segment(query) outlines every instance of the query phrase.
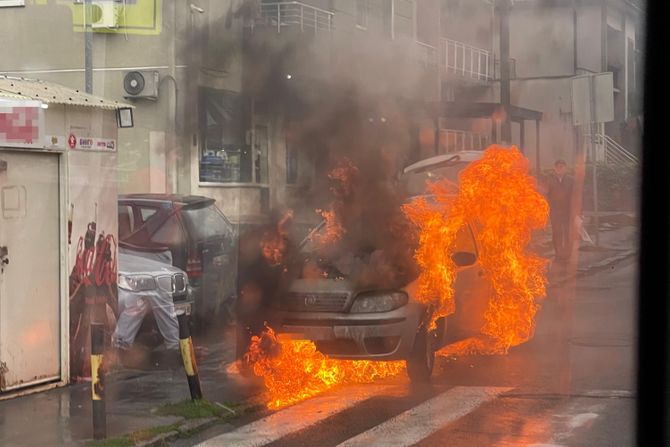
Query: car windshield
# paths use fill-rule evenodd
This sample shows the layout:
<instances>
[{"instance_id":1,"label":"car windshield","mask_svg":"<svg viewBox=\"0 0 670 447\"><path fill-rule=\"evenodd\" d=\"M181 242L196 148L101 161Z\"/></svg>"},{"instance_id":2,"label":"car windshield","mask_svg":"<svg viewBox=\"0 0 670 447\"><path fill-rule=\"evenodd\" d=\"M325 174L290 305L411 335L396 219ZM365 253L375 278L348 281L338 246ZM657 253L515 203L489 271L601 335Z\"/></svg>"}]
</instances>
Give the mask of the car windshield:
<instances>
[{"instance_id":1,"label":"car windshield","mask_svg":"<svg viewBox=\"0 0 670 447\"><path fill-rule=\"evenodd\" d=\"M188 229L189 234L196 240L205 240L220 237L230 237L232 233L232 225L218 209L215 205L211 205L200 208L188 208L182 211L182 215L185 223Z\"/></svg>"}]
</instances>

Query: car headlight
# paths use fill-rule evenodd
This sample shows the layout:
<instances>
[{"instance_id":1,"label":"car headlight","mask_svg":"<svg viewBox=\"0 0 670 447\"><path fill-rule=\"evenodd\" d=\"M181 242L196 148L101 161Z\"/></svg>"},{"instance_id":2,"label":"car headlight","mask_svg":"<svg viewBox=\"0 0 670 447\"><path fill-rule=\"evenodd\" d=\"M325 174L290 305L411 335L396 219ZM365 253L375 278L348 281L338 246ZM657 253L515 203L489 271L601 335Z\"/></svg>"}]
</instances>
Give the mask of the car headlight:
<instances>
[{"instance_id":1,"label":"car headlight","mask_svg":"<svg viewBox=\"0 0 670 447\"><path fill-rule=\"evenodd\" d=\"M355 301L351 309L351 313L364 313L385 312L394 310L408 303L408 296L405 292L397 291L395 292L364 294L358 296Z\"/></svg>"},{"instance_id":2,"label":"car headlight","mask_svg":"<svg viewBox=\"0 0 670 447\"><path fill-rule=\"evenodd\" d=\"M118 280L118 286L123 289L133 291L147 291L156 289L156 284L153 277L146 275L119 275Z\"/></svg>"}]
</instances>

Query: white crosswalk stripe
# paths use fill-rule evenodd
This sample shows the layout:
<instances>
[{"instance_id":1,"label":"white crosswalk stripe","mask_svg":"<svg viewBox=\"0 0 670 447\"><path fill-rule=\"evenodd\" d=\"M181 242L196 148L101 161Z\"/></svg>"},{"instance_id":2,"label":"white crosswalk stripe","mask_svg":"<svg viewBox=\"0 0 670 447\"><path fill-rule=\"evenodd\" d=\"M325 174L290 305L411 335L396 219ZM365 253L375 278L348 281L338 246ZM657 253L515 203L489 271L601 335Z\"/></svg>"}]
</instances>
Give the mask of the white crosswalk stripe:
<instances>
[{"instance_id":1,"label":"white crosswalk stripe","mask_svg":"<svg viewBox=\"0 0 670 447\"><path fill-rule=\"evenodd\" d=\"M288 435L308 428L327 418L354 406L374 396L387 394L394 387L379 385L369 385L365 386L347 388L345 398L341 394L316 397L274 413L266 417L213 438L198 445L204 447L232 446L241 447L254 447L266 445Z\"/></svg>"},{"instance_id":2,"label":"white crosswalk stripe","mask_svg":"<svg viewBox=\"0 0 670 447\"><path fill-rule=\"evenodd\" d=\"M452 422L473 411L482 404L495 398L501 394L510 390L512 388L498 387L455 387L381 424L342 443L337 447L372 446L397 447L413 445Z\"/></svg>"}]
</instances>

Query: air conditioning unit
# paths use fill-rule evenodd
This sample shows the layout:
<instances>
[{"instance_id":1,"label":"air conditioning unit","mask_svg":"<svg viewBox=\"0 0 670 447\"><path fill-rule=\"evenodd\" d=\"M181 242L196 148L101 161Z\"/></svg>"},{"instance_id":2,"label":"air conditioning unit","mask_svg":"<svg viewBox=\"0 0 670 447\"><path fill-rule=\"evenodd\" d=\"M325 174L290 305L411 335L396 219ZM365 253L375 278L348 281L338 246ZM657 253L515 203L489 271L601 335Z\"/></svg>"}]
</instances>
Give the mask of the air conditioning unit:
<instances>
[{"instance_id":1,"label":"air conditioning unit","mask_svg":"<svg viewBox=\"0 0 670 447\"><path fill-rule=\"evenodd\" d=\"M117 28L119 25L119 18L121 13L121 9L123 5L113 0L109 0L105 2L91 2L92 16L97 19L91 25L92 29L109 28Z\"/></svg>"},{"instance_id":2,"label":"air conditioning unit","mask_svg":"<svg viewBox=\"0 0 670 447\"><path fill-rule=\"evenodd\" d=\"M123 82L123 86L125 93L124 98L129 99L138 99L138 98L155 100L158 98L159 76L158 71L129 71L124 74Z\"/></svg>"}]
</instances>

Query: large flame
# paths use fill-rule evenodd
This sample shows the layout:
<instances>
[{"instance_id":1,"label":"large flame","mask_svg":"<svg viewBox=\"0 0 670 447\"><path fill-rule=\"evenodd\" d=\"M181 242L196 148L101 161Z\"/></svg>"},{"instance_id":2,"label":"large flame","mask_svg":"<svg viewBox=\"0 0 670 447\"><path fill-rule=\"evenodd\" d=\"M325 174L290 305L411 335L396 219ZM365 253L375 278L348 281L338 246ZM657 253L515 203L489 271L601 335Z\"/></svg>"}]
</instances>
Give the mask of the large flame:
<instances>
[{"instance_id":1,"label":"large flame","mask_svg":"<svg viewBox=\"0 0 670 447\"><path fill-rule=\"evenodd\" d=\"M404 210L409 219L418 226L420 233L420 244L416 252L416 259L421 269L417 299L433 305L436 310L433 320L456 311L453 286L457 269L450 256L459 230L467 222L476 223L480 265L491 282L492 289L480 338L470 339L444 348L440 354L505 353L511 347L525 342L533 335L535 314L538 308L537 299L544 296L546 281L545 272L547 261L527 251L532 232L547 225L548 204L538 191L533 177L529 174L528 161L516 147L508 148L492 145L484 153L482 158L461 171L457 193L452 183L443 180L427 185L431 199L420 198L405 206Z\"/></svg>"},{"instance_id":2,"label":"large flame","mask_svg":"<svg viewBox=\"0 0 670 447\"><path fill-rule=\"evenodd\" d=\"M269 264L275 266L283 263L285 254L287 250L288 236L287 223L294 218L293 210L287 210L276 224L276 227L271 230L265 231L261 239L260 243L263 255Z\"/></svg>"},{"instance_id":3,"label":"large flame","mask_svg":"<svg viewBox=\"0 0 670 447\"><path fill-rule=\"evenodd\" d=\"M369 383L377 379L397 375L404 367L403 361L386 362L339 360L331 359L319 352L312 341L286 339L278 335L268 326L260 337L254 336L245 359L252 366L255 374L263 379L269 397L267 406L271 409L278 409L298 402L321 393L338 385L360 383Z\"/></svg>"},{"instance_id":4,"label":"large flame","mask_svg":"<svg viewBox=\"0 0 670 447\"><path fill-rule=\"evenodd\" d=\"M343 157L329 173L328 178L332 181L330 191L333 197L333 201L328 210L317 209L316 212L322 216L325 222L325 228L319 233L314 235L315 241L320 247L325 248L331 246L336 243L342 238L346 231L343 225L341 216L343 207L346 201L350 200L354 190L355 183L359 173L358 169L349 158Z\"/></svg>"}]
</instances>

